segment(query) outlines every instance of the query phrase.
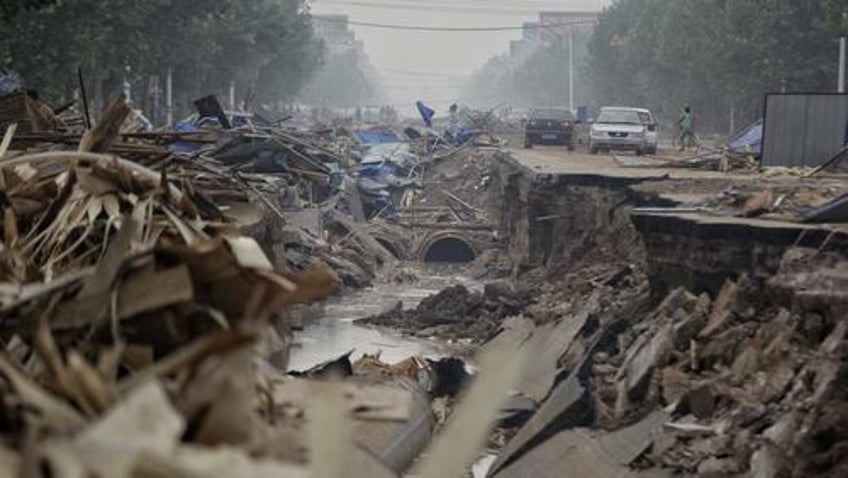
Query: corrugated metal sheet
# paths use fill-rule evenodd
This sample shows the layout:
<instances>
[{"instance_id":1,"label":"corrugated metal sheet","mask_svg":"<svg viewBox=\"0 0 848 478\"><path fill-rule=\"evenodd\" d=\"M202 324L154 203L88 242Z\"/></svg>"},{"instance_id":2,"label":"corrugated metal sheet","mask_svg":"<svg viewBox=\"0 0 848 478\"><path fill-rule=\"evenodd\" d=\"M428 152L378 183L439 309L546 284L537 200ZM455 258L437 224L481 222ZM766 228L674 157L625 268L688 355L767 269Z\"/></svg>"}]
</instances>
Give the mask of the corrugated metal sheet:
<instances>
[{"instance_id":1,"label":"corrugated metal sheet","mask_svg":"<svg viewBox=\"0 0 848 478\"><path fill-rule=\"evenodd\" d=\"M766 98L765 121L763 136L763 166L816 167L826 162L846 143L848 128L848 95L834 94L768 94Z\"/></svg>"}]
</instances>

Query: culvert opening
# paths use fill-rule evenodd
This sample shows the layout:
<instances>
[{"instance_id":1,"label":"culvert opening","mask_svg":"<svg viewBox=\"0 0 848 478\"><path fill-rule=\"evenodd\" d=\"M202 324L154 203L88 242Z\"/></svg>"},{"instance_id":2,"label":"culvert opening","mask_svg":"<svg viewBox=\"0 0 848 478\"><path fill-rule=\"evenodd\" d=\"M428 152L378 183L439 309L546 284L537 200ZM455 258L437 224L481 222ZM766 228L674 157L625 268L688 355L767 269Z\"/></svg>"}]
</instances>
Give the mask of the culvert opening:
<instances>
[{"instance_id":1,"label":"culvert opening","mask_svg":"<svg viewBox=\"0 0 848 478\"><path fill-rule=\"evenodd\" d=\"M465 241L461 239L452 237L446 237L434 241L426 250L424 254L424 262L461 263L465 263L472 262L476 257L474 249Z\"/></svg>"}]
</instances>

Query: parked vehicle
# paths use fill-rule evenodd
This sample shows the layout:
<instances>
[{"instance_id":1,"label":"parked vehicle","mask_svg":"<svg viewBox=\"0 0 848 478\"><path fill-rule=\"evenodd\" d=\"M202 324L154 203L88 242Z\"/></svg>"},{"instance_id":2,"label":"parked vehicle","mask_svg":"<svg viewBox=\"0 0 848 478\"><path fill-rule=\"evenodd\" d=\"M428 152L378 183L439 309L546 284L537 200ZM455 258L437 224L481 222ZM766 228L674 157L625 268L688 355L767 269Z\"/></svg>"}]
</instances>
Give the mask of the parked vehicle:
<instances>
[{"instance_id":1,"label":"parked vehicle","mask_svg":"<svg viewBox=\"0 0 848 478\"><path fill-rule=\"evenodd\" d=\"M602 150L626 150L635 151L636 155L649 154L656 154L658 141L657 125L652 113L648 109L627 107L604 107L590 130L590 150L593 155Z\"/></svg>"},{"instance_id":2,"label":"parked vehicle","mask_svg":"<svg viewBox=\"0 0 848 478\"><path fill-rule=\"evenodd\" d=\"M574 150L574 130L575 118L569 110L562 108L534 108L530 113L525 125L524 144L525 149L530 149L535 144L552 144L565 145L570 150Z\"/></svg>"}]
</instances>

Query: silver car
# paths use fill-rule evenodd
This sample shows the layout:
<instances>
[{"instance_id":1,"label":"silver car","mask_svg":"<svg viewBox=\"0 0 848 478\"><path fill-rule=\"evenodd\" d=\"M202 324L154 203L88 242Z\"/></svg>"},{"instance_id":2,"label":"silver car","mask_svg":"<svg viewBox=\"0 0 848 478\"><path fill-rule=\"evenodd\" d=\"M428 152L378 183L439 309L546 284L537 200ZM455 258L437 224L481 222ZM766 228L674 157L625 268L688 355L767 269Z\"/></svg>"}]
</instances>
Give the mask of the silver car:
<instances>
[{"instance_id":1,"label":"silver car","mask_svg":"<svg viewBox=\"0 0 848 478\"><path fill-rule=\"evenodd\" d=\"M590 150L592 154L596 154L600 151L623 150L635 151L637 155L656 153L658 140L657 126L652 114L649 110L643 108L621 107L603 107L597 119L591 127L590 134Z\"/></svg>"}]
</instances>

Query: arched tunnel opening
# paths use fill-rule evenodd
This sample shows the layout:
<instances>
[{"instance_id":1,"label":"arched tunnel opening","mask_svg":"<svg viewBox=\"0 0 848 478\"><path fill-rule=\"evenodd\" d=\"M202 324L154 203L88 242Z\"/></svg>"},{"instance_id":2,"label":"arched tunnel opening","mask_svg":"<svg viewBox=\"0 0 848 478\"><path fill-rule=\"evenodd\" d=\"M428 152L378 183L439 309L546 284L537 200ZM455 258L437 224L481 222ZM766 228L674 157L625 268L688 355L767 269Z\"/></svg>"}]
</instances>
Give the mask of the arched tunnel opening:
<instances>
[{"instance_id":1,"label":"arched tunnel opening","mask_svg":"<svg viewBox=\"0 0 848 478\"><path fill-rule=\"evenodd\" d=\"M476 254L472 246L467 242L459 238L453 237L444 237L433 242L425 251L423 257L424 262L459 263L466 263L471 262L476 258Z\"/></svg>"}]
</instances>

